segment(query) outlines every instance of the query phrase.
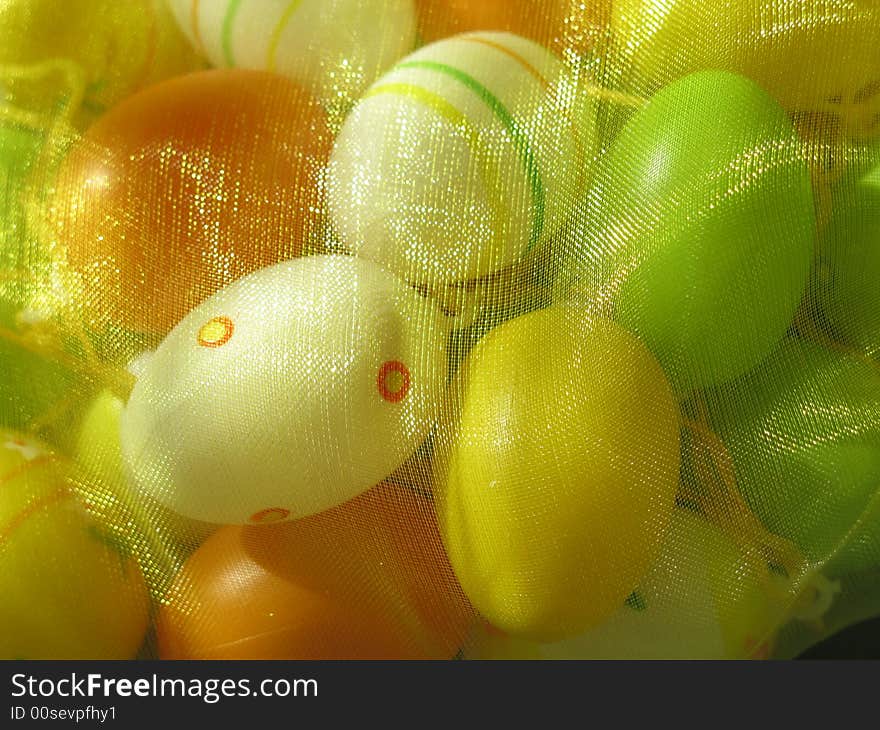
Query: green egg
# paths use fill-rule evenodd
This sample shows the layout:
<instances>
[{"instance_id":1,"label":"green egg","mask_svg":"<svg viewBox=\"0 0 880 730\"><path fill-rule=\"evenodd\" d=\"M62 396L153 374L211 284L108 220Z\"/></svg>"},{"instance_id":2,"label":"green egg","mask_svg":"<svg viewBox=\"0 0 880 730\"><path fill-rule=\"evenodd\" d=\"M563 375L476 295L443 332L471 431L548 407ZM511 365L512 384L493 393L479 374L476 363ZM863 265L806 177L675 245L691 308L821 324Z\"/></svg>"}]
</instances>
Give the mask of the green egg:
<instances>
[{"instance_id":1,"label":"green egg","mask_svg":"<svg viewBox=\"0 0 880 730\"><path fill-rule=\"evenodd\" d=\"M612 38L616 63L631 90L637 91L666 83L690 72L705 69L723 69L740 73L762 84L788 109L818 114L862 117L862 124L852 124L855 130L869 133L877 130L876 122L865 112L872 108L874 83L880 74L880 55L876 53L880 12L880 5L874 0L729 0L710 2L703 0L613 0L609 33Z\"/></svg>"},{"instance_id":2,"label":"green egg","mask_svg":"<svg viewBox=\"0 0 880 730\"><path fill-rule=\"evenodd\" d=\"M705 398L711 428L719 435L733 460L738 489L768 530L793 542L809 561L828 564L824 572L833 578L880 566L880 517L874 497L880 488L880 370L870 361L794 339L788 340L754 372L734 382L707 392Z\"/></svg>"},{"instance_id":3,"label":"green egg","mask_svg":"<svg viewBox=\"0 0 880 730\"><path fill-rule=\"evenodd\" d=\"M872 356L880 355L880 163L855 181L846 180L835 190L833 211L829 225L822 239L821 260L814 293L825 319L837 339Z\"/></svg>"},{"instance_id":4,"label":"green egg","mask_svg":"<svg viewBox=\"0 0 880 730\"><path fill-rule=\"evenodd\" d=\"M580 296L612 303L618 321L649 344L679 393L729 380L751 369L772 351L789 326L805 289L814 247L815 217L809 171L803 149L785 112L764 90L742 76L720 70L691 74L665 87L629 120L600 162L577 224L569 237L553 294L556 300Z\"/></svg>"}]
</instances>

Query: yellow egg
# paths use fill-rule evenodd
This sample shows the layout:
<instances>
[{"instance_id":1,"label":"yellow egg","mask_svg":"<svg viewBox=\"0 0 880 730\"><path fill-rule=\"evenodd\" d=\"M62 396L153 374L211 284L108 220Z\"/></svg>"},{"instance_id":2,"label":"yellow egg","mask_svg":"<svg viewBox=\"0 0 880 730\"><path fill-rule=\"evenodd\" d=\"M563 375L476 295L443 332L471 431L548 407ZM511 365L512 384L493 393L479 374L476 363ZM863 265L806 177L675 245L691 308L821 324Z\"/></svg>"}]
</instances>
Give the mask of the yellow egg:
<instances>
[{"instance_id":1,"label":"yellow egg","mask_svg":"<svg viewBox=\"0 0 880 730\"><path fill-rule=\"evenodd\" d=\"M542 644L504 635L486 625L475 631L463 653L465 659L638 660L701 660L767 658L772 652L775 632L786 617L786 611L793 596L784 580L773 574L757 552L743 549L704 517L685 509L676 509L658 558L633 592L611 618L584 634L557 642Z\"/></svg>"},{"instance_id":2,"label":"yellow egg","mask_svg":"<svg viewBox=\"0 0 880 730\"><path fill-rule=\"evenodd\" d=\"M760 560L756 551L743 550L718 528L701 516L684 509L676 509L659 556L636 590L608 621L579 637L541 647L542 656L549 659L722 659L766 658L772 647L772 634L782 621L787 597L781 586L774 592L774 579L765 561Z\"/></svg>"},{"instance_id":3,"label":"yellow egg","mask_svg":"<svg viewBox=\"0 0 880 730\"><path fill-rule=\"evenodd\" d=\"M729 0L720 3L698 0L614 0L612 15L612 31L617 58L614 64L633 91L648 93L688 73L708 69L728 70L747 76L773 94L787 110L837 117L852 133L873 134L880 132L880 119L876 115L880 105L880 54L876 51L880 30L880 4L873 0L801 0L792 3L775 0Z\"/></svg>"},{"instance_id":4,"label":"yellow egg","mask_svg":"<svg viewBox=\"0 0 880 730\"><path fill-rule=\"evenodd\" d=\"M679 466L678 410L670 385L656 360L638 339L610 321L590 318L577 307L559 306L519 317L490 332L471 352L457 377L444 432L438 440L438 512L451 562L467 595L486 619L506 633L550 640L580 633L614 613L634 589L656 555L673 509Z\"/></svg>"},{"instance_id":5,"label":"yellow egg","mask_svg":"<svg viewBox=\"0 0 880 730\"><path fill-rule=\"evenodd\" d=\"M139 565L118 535L90 515L77 496L71 469L44 445L16 432L0 430L0 593L0 659L133 659L144 637L148 620L149 601Z\"/></svg>"}]
</instances>

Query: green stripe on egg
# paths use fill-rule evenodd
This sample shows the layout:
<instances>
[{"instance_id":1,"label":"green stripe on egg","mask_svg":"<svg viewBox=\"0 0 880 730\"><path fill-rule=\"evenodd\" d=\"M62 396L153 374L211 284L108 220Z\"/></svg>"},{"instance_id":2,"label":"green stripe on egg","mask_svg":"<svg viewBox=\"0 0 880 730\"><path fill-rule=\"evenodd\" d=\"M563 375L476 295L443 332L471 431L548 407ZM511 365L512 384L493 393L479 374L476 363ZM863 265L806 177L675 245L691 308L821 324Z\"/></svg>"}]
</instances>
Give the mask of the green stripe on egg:
<instances>
[{"instance_id":1,"label":"green stripe on egg","mask_svg":"<svg viewBox=\"0 0 880 730\"><path fill-rule=\"evenodd\" d=\"M539 169L527 136L522 132L513 116L496 96L472 76L454 67L439 62L415 60L398 64L397 69L419 69L432 71L448 76L463 84L480 98L493 112L511 137L525 169L531 190L534 210L532 230L527 251L531 251L539 242L543 231L545 200L544 188Z\"/></svg>"},{"instance_id":2,"label":"green stripe on egg","mask_svg":"<svg viewBox=\"0 0 880 730\"><path fill-rule=\"evenodd\" d=\"M375 86L368 91L364 99L387 95L406 98L430 109L450 123L460 128L463 132L474 160L480 163L480 171L487 194L487 200L492 209L493 218L499 221L507 218L510 214L503 195L499 194L502 177L501 172L481 146L478 132L463 113L441 96L420 86L413 84L388 82ZM496 228L493 240L497 244L501 234L501 228Z\"/></svg>"},{"instance_id":3,"label":"green stripe on egg","mask_svg":"<svg viewBox=\"0 0 880 730\"><path fill-rule=\"evenodd\" d=\"M222 44L225 61L229 67L236 66L232 46L232 31L237 13L242 3L242 0L230 0L224 18L222 30Z\"/></svg>"}]
</instances>

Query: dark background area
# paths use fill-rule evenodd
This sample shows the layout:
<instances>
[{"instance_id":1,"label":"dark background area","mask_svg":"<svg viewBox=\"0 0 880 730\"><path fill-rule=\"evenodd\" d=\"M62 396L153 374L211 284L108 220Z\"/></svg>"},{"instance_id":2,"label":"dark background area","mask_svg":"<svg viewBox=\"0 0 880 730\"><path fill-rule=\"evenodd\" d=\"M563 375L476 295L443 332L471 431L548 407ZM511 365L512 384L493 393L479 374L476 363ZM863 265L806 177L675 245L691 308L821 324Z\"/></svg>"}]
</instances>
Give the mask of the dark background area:
<instances>
[{"instance_id":1,"label":"dark background area","mask_svg":"<svg viewBox=\"0 0 880 730\"><path fill-rule=\"evenodd\" d=\"M880 659L880 617L851 626L811 648L798 658L805 660L832 659Z\"/></svg>"}]
</instances>

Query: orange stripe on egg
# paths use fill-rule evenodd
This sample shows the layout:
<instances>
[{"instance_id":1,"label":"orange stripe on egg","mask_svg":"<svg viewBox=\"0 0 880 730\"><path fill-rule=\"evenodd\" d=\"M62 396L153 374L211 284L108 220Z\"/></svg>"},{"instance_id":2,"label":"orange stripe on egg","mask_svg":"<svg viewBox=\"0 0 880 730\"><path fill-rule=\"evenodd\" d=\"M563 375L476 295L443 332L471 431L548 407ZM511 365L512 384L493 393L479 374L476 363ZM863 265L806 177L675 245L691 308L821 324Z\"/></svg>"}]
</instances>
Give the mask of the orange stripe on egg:
<instances>
[{"instance_id":1,"label":"orange stripe on egg","mask_svg":"<svg viewBox=\"0 0 880 730\"><path fill-rule=\"evenodd\" d=\"M460 38L461 41L476 43L490 47L506 55L520 64L547 89L550 87L550 82L529 61L512 49L485 37L479 36L465 36Z\"/></svg>"},{"instance_id":2,"label":"orange stripe on egg","mask_svg":"<svg viewBox=\"0 0 880 730\"><path fill-rule=\"evenodd\" d=\"M67 487L63 487L50 494L27 505L27 507L20 512L0 531L0 546L10 539L12 534L33 515L42 510L57 503L73 497L72 493Z\"/></svg>"},{"instance_id":3,"label":"orange stripe on egg","mask_svg":"<svg viewBox=\"0 0 880 730\"><path fill-rule=\"evenodd\" d=\"M249 522L257 524L267 524L284 520L288 518L290 514L290 510L278 507L263 509L256 513L249 518Z\"/></svg>"},{"instance_id":4,"label":"orange stripe on egg","mask_svg":"<svg viewBox=\"0 0 880 730\"><path fill-rule=\"evenodd\" d=\"M478 35L461 36L458 40L479 44L491 48L505 55L516 62L538 81L546 92L552 89L552 83L536 67L523 56L511 48L486 37ZM583 163L578 166L578 188L581 188L586 172L586 149L574 118L569 114L565 114L570 125L575 146L578 154L578 159Z\"/></svg>"},{"instance_id":5,"label":"orange stripe on egg","mask_svg":"<svg viewBox=\"0 0 880 730\"><path fill-rule=\"evenodd\" d=\"M49 454L45 454L33 459L22 463L18 467L7 473L0 479L0 486L7 484L31 470L37 466L55 461L54 455Z\"/></svg>"}]
</instances>

